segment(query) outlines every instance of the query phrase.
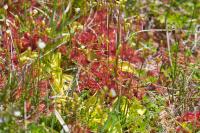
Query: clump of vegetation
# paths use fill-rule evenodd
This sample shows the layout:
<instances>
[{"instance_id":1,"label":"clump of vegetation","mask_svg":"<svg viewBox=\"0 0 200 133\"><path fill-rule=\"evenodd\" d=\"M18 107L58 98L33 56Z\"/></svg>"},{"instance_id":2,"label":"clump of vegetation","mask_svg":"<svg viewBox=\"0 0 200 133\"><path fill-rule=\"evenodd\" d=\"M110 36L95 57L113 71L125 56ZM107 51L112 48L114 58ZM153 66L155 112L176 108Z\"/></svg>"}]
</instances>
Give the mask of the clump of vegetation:
<instances>
[{"instance_id":1,"label":"clump of vegetation","mask_svg":"<svg viewBox=\"0 0 200 133\"><path fill-rule=\"evenodd\" d=\"M125 132L129 133L168 132L200 132L200 63L199 30L200 14L199 16L200 2L197 0L190 1L178 0L156 0L152 1L144 0L118 0L112 1L96 0L51 0L17 0L15 1L3 0L0 5L0 57L0 132L26 132L41 133L51 132L55 133L60 132L70 132L74 133L85 132L99 132L120 133Z\"/></svg>"}]
</instances>

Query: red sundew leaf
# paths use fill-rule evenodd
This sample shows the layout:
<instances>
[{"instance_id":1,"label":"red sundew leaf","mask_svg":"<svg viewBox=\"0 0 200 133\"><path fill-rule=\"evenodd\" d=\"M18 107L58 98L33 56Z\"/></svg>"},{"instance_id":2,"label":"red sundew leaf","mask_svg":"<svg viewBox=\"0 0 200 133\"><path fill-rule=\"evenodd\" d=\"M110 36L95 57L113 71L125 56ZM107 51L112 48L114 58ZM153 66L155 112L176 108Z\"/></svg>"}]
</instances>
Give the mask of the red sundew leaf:
<instances>
[{"instance_id":1,"label":"red sundew leaf","mask_svg":"<svg viewBox=\"0 0 200 133\"><path fill-rule=\"evenodd\" d=\"M198 112L187 112L181 116L180 116L176 119L180 122L185 122L189 123L198 128L200 128L200 111L196 111Z\"/></svg>"},{"instance_id":2,"label":"red sundew leaf","mask_svg":"<svg viewBox=\"0 0 200 133\"><path fill-rule=\"evenodd\" d=\"M157 70L149 70L147 73L148 76L157 77L159 76L159 71Z\"/></svg>"},{"instance_id":3,"label":"red sundew leaf","mask_svg":"<svg viewBox=\"0 0 200 133\"><path fill-rule=\"evenodd\" d=\"M99 35L100 36L106 37L108 39L108 43L106 40L106 39L102 42L101 42L102 44L100 49L103 49L106 55L115 56L116 52L116 29L114 28L108 28L110 29L104 28L107 26L105 25L101 25L101 26L98 30L97 28L97 32Z\"/></svg>"},{"instance_id":4,"label":"red sundew leaf","mask_svg":"<svg viewBox=\"0 0 200 133\"><path fill-rule=\"evenodd\" d=\"M43 35L43 36L36 33L35 32L32 36L29 32L26 32L20 40L20 44L18 44L18 46L21 52L23 52L29 48L29 47L33 50L34 50L38 47L37 44L38 40L40 39L46 43L48 42L49 38L45 35Z\"/></svg>"},{"instance_id":5,"label":"red sundew leaf","mask_svg":"<svg viewBox=\"0 0 200 133\"><path fill-rule=\"evenodd\" d=\"M92 62L91 68L90 68L92 72L96 72L99 66L100 66L100 62L94 62L93 64Z\"/></svg>"},{"instance_id":6,"label":"red sundew leaf","mask_svg":"<svg viewBox=\"0 0 200 133\"><path fill-rule=\"evenodd\" d=\"M26 32L25 34L24 32L24 35L21 39L21 45L20 43L19 47L21 51L22 52L23 52L29 47L33 47L31 46L32 44L32 38L30 34L31 33Z\"/></svg>"},{"instance_id":7,"label":"red sundew leaf","mask_svg":"<svg viewBox=\"0 0 200 133\"><path fill-rule=\"evenodd\" d=\"M129 60L131 57L136 55L135 51L132 49L134 48L132 48L127 44L123 44L121 50L120 49L121 57L123 60Z\"/></svg>"},{"instance_id":8,"label":"red sundew leaf","mask_svg":"<svg viewBox=\"0 0 200 133\"><path fill-rule=\"evenodd\" d=\"M98 81L102 88L104 86L108 86L110 85L112 80L111 77L111 73L109 69L112 67L109 67L105 64L107 63L101 62L94 62L91 66L90 71L93 73L96 78L98 78Z\"/></svg>"},{"instance_id":9,"label":"red sundew leaf","mask_svg":"<svg viewBox=\"0 0 200 133\"><path fill-rule=\"evenodd\" d=\"M97 35L102 36L103 35L107 37L108 37L108 30L105 24L100 24L95 27L94 28L95 32L96 30ZM110 28L109 29L110 31Z\"/></svg>"},{"instance_id":10,"label":"red sundew leaf","mask_svg":"<svg viewBox=\"0 0 200 133\"><path fill-rule=\"evenodd\" d=\"M83 89L87 88L87 85L86 87L88 78L86 73L85 72L81 72L79 76L79 90L85 90Z\"/></svg>"},{"instance_id":11,"label":"red sundew leaf","mask_svg":"<svg viewBox=\"0 0 200 133\"><path fill-rule=\"evenodd\" d=\"M190 122L194 120L195 119L195 115L191 112L188 112L182 116L182 120L185 121Z\"/></svg>"},{"instance_id":12,"label":"red sundew leaf","mask_svg":"<svg viewBox=\"0 0 200 133\"><path fill-rule=\"evenodd\" d=\"M77 38L78 35L74 35L76 36L71 39L71 40L74 47L78 47Z\"/></svg>"},{"instance_id":13,"label":"red sundew leaf","mask_svg":"<svg viewBox=\"0 0 200 133\"><path fill-rule=\"evenodd\" d=\"M49 43L48 42L50 38L46 35L42 35L41 37L42 41L44 41L45 43Z\"/></svg>"},{"instance_id":14,"label":"red sundew leaf","mask_svg":"<svg viewBox=\"0 0 200 133\"><path fill-rule=\"evenodd\" d=\"M77 35L76 38L77 36L77 41L82 44L85 44L86 45L91 43L97 40L96 35L92 33L87 31L88 32L83 32Z\"/></svg>"},{"instance_id":15,"label":"red sundew leaf","mask_svg":"<svg viewBox=\"0 0 200 133\"><path fill-rule=\"evenodd\" d=\"M40 16L35 19L35 23L38 27L38 25L43 25L43 20L44 20L42 16Z\"/></svg>"},{"instance_id":16,"label":"red sundew leaf","mask_svg":"<svg viewBox=\"0 0 200 133\"><path fill-rule=\"evenodd\" d=\"M3 88L5 85L5 80L3 76L2 75L1 73L0 75L0 88Z\"/></svg>"},{"instance_id":17,"label":"red sundew leaf","mask_svg":"<svg viewBox=\"0 0 200 133\"><path fill-rule=\"evenodd\" d=\"M38 84L39 89L43 91L48 89L49 88L49 84L48 80L41 80Z\"/></svg>"},{"instance_id":18,"label":"red sundew leaf","mask_svg":"<svg viewBox=\"0 0 200 133\"><path fill-rule=\"evenodd\" d=\"M21 38L21 44L18 45L18 46L21 51L22 52L24 52L29 46L30 48L31 43L30 45L30 40L26 38Z\"/></svg>"},{"instance_id":19,"label":"red sundew leaf","mask_svg":"<svg viewBox=\"0 0 200 133\"><path fill-rule=\"evenodd\" d=\"M107 19L107 10L106 9L102 9L96 12L95 13L93 17L94 17L94 22L97 23L102 23L106 21Z\"/></svg>"},{"instance_id":20,"label":"red sundew leaf","mask_svg":"<svg viewBox=\"0 0 200 133\"><path fill-rule=\"evenodd\" d=\"M0 51L0 56L1 58L5 58L6 56L6 54L3 50L1 53Z\"/></svg>"},{"instance_id":21,"label":"red sundew leaf","mask_svg":"<svg viewBox=\"0 0 200 133\"><path fill-rule=\"evenodd\" d=\"M181 116L179 116L177 117L177 121L182 122L186 122L193 125L194 127L199 128L200 128L200 111L196 111L198 112L187 112ZM186 132L187 133L187 131L183 128L180 126L178 126L176 130L178 131L176 132Z\"/></svg>"},{"instance_id":22,"label":"red sundew leaf","mask_svg":"<svg viewBox=\"0 0 200 133\"><path fill-rule=\"evenodd\" d=\"M123 83L124 87L121 88L124 90L123 95L127 96L129 98L135 97L140 100L146 95L146 89L144 88L139 87L138 89L138 87L139 81L138 83L139 79L140 78L138 78L134 75L130 73L126 72L119 71L118 74L119 72L119 76L118 78L122 85Z\"/></svg>"},{"instance_id":23,"label":"red sundew leaf","mask_svg":"<svg viewBox=\"0 0 200 133\"><path fill-rule=\"evenodd\" d=\"M87 83L88 87L94 90L99 90L100 88L99 84L93 79L89 79Z\"/></svg>"},{"instance_id":24,"label":"red sundew leaf","mask_svg":"<svg viewBox=\"0 0 200 133\"><path fill-rule=\"evenodd\" d=\"M38 83L38 87L40 91L40 96L43 97L47 95L49 86L50 86L49 83L49 81L47 80L43 80Z\"/></svg>"},{"instance_id":25,"label":"red sundew leaf","mask_svg":"<svg viewBox=\"0 0 200 133\"><path fill-rule=\"evenodd\" d=\"M19 99L21 97L22 93L22 91L23 91L21 86L19 86L14 93L14 95L15 99Z\"/></svg>"},{"instance_id":26,"label":"red sundew leaf","mask_svg":"<svg viewBox=\"0 0 200 133\"><path fill-rule=\"evenodd\" d=\"M26 101L26 110L28 113L31 109L31 105L32 106L30 101Z\"/></svg>"},{"instance_id":27,"label":"red sundew leaf","mask_svg":"<svg viewBox=\"0 0 200 133\"><path fill-rule=\"evenodd\" d=\"M54 106L55 107L52 103L49 107L48 105L49 109L48 111L50 112L54 112L54 108L55 110Z\"/></svg>"},{"instance_id":28,"label":"red sundew leaf","mask_svg":"<svg viewBox=\"0 0 200 133\"><path fill-rule=\"evenodd\" d=\"M62 21L63 19L62 20L62 15L58 16L60 17L57 21L56 26L56 30L59 30L61 26Z\"/></svg>"},{"instance_id":29,"label":"red sundew leaf","mask_svg":"<svg viewBox=\"0 0 200 133\"><path fill-rule=\"evenodd\" d=\"M14 54L12 58L12 60L15 66L18 65L19 61L18 62L18 58L16 54Z\"/></svg>"},{"instance_id":30,"label":"red sundew leaf","mask_svg":"<svg viewBox=\"0 0 200 133\"><path fill-rule=\"evenodd\" d=\"M94 53L98 56L95 58L99 58L104 57L109 54L105 53L108 51L104 51L106 50L102 48L102 49L94 51L96 52Z\"/></svg>"},{"instance_id":31,"label":"red sundew leaf","mask_svg":"<svg viewBox=\"0 0 200 133\"><path fill-rule=\"evenodd\" d=\"M116 48L115 43L112 42L112 40L107 44L107 43L103 43L101 48L100 49L101 52L97 51L96 54L98 55L102 55L100 54L104 55L106 55L110 54L108 55L112 57L116 55ZM107 45L108 45L109 48L107 48Z\"/></svg>"},{"instance_id":32,"label":"red sundew leaf","mask_svg":"<svg viewBox=\"0 0 200 133\"><path fill-rule=\"evenodd\" d=\"M108 40L112 40L112 39L116 41L117 29L112 27L108 27L107 29L107 26L105 24L101 24L97 29L97 33L100 35L102 35L109 38L108 39Z\"/></svg>"},{"instance_id":33,"label":"red sundew leaf","mask_svg":"<svg viewBox=\"0 0 200 133\"><path fill-rule=\"evenodd\" d=\"M31 89L30 89L29 93L30 97L34 96L34 92L35 92L33 88Z\"/></svg>"},{"instance_id":34,"label":"red sundew leaf","mask_svg":"<svg viewBox=\"0 0 200 133\"><path fill-rule=\"evenodd\" d=\"M38 107L38 112L44 112L46 108L46 105L44 103L40 103Z\"/></svg>"},{"instance_id":35,"label":"red sundew leaf","mask_svg":"<svg viewBox=\"0 0 200 133\"><path fill-rule=\"evenodd\" d=\"M0 63L0 71L4 71L5 69L5 65L2 63Z\"/></svg>"},{"instance_id":36,"label":"red sundew leaf","mask_svg":"<svg viewBox=\"0 0 200 133\"><path fill-rule=\"evenodd\" d=\"M24 34L24 38L28 40L32 37L31 36L29 32L25 32Z\"/></svg>"},{"instance_id":37,"label":"red sundew leaf","mask_svg":"<svg viewBox=\"0 0 200 133\"><path fill-rule=\"evenodd\" d=\"M195 112L197 113L195 114L198 120L199 118L200 120L200 111L197 111L199 112Z\"/></svg>"},{"instance_id":38,"label":"red sundew leaf","mask_svg":"<svg viewBox=\"0 0 200 133\"><path fill-rule=\"evenodd\" d=\"M62 55L66 55L67 53L67 49L66 45L63 45L59 47L58 50Z\"/></svg>"},{"instance_id":39,"label":"red sundew leaf","mask_svg":"<svg viewBox=\"0 0 200 133\"><path fill-rule=\"evenodd\" d=\"M120 55L122 60L128 61L135 64L136 63L143 63L144 61L144 59L137 54L133 49L134 48L132 48L128 45L127 44L123 44L121 50L120 51Z\"/></svg>"},{"instance_id":40,"label":"red sundew leaf","mask_svg":"<svg viewBox=\"0 0 200 133\"><path fill-rule=\"evenodd\" d=\"M183 120L181 121L192 122L196 120L200 120L200 112L195 112L197 113L192 112L188 112L184 114L183 115L181 118Z\"/></svg>"},{"instance_id":41,"label":"red sundew leaf","mask_svg":"<svg viewBox=\"0 0 200 133\"><path fill-rule=\"evenodd\" d=\"M79 82L80 80L79 85L80 88L78 89L83 90L87 88L93 91L99 90L100 88L99 84L92 78L87 75L82 74L84 75L81 74L79 78Z\"/></svg>"},{"instance_id":42,"label":"red sundew leaf","mask_svg":"<svg viewBox=\"0 0 200 133\"><path fill-rule=\"evenodd\" d=\"M109 47L109 55L111 56L115 56L116 54L116 43L114 41L110 40Z\"/></svg>"},{"instance_id":43,"label":"red sundew leaf","mask_svg":"<svg viewBox=\"0 0 200 133\"><path fill-rule=\"evenodd\" d=\"M117 83L115 81L111 80L109 84L107 85L109 89L113 89L117 88Z\"/></svg>"},{"instance_id":44,"label":"red sundew leaf","mask_svg":"<svg viewBox=\"0 0 200 133\"><path fill-rule=\"evenodd\" d=\"M38 46L37 45L37 43L40 38L38 34L34 34L31 39L31 46L34 51Z\"/></svg>"},{"instance_id":45,"label":"red sundew leaf","mask_svg":"<svg viewBox=\"0 0 200 133\"><path fill-rule=\"evenodd\" d=\"M132 73L121 71L118 72L120 78L124 79L128 79L133 78L133 75L131 74Z\"/></svg>"},{"instance_id":46,"label":"red sundew leaf","mask_svg":"<svg viewBox=\"0 0 200 133\"><path fill-rule=\"evenodd\" d=\"M76 48L75 48L71 51L70 56L70 58L75 61L77 61L77 63L81 65L86 66L89 62L85 54Z\"/></svg>"},{"instance_id":47,"label":"red sundew leaf","mask_svg":"<svg viewBox=\"0 0 200 133\"><path fill-rule=\"evenodd\" d=\"M141 57L137 56L133 56L129 61L134 64L139 63L143 63L144 61L145 60Z\"/></svg>"},{"instance_id":48,"label":"red sundew leaf","mask_svg":"<svg viewBox=\"0 0 200 133\"><path fill-rule=\"evenodd\" d=\"M80 55L80 56L76 58L77 62L82 65L84 66L88 64L89 61L88 61L86 56L83 54Z\"/></svg>"},{"instance_id":49,"label":"red sundew leaf","mask_svg":"<svg viewBox=\"0 0 200 133\"><path fill-rule=\"evenodd\" d=\"M85 88L88 88L92 90L98 90L104 87L104 86L115 87L110 85L113 85L110 72L109 69L104 62L95 62L93 63L92 63L89 69L90 73L84 73L84 72L80 74L79 78L80 82L80 88L81 90ZM90 74L91 73L93 74Z\"/></svg>"},{"instance_id":50,"label":"red sundew leaf","mask_svg":"<svg viewBox=\"0 0 200 133\"><path fill-rule=\"evenodd\" d=\"M141 100L144 96L145 96L146 92L143 88L142 90L138 91L135 95L137 98Z\"/></svg>"}]
</instances>

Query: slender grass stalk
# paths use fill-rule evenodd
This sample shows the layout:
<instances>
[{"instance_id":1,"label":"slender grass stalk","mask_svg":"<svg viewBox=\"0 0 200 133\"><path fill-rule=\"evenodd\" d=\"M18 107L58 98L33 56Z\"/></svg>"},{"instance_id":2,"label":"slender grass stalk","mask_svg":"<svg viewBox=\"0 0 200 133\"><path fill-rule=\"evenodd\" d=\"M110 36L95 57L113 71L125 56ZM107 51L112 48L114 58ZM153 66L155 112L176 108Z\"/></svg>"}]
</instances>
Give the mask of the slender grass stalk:
<instances>
[{"instance_id":1,"label":"slender grass stalk","mask_svg":"<svg viewBox=\"0 0 200 133\"><path fill-rule=\"evenodd\" d=\"M24 125L25 133L27 133L27 112L26 108L27 104L26 106L26 99L24 102Z\"/></svg>"}]
</instances>

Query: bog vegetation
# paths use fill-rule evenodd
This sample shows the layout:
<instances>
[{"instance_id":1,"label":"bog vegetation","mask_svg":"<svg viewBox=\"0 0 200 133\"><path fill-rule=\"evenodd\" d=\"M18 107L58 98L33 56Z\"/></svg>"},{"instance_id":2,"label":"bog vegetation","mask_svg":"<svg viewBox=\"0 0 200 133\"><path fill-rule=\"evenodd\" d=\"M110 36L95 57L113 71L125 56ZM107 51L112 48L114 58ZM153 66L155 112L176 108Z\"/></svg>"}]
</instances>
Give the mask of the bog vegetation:
<instances>
[{"instance_id":1,"label":"bog vegetation","mask_svg":"<svg viewBox=\"0 0 200 133\"><path fill-rule=\"evenodd\" d=\"M172 132L185 133L200 133L200 11L200 0L0 0L0 133L15 133L19 132L36 133L57 133L61 132L80 133L100 132L103 133L168 133Z\"/></svg>"}]
</instances>

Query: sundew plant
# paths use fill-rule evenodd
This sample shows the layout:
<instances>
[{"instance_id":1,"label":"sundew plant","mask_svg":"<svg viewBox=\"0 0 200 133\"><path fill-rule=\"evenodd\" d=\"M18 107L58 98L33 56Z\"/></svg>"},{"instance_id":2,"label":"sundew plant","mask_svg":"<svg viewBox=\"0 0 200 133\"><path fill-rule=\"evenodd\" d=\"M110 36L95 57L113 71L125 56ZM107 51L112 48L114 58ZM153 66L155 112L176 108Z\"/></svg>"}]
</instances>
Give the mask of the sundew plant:
<instances>
[{"instance_id":1,"label":"sundew plant","mask_svg":"<svg viewBox=\"0 0 200 133\"><path fill-rule=\"evenodd\" d=\"M200 0L0 0L0 133L200 133Z\"/></svg>"}]
</instances>

